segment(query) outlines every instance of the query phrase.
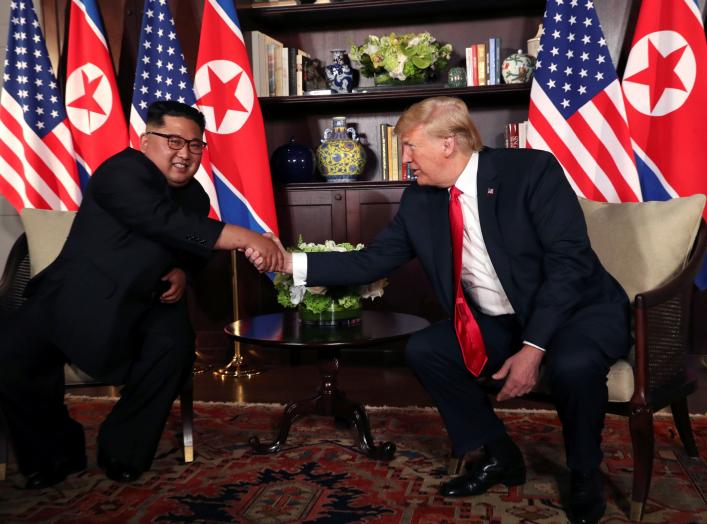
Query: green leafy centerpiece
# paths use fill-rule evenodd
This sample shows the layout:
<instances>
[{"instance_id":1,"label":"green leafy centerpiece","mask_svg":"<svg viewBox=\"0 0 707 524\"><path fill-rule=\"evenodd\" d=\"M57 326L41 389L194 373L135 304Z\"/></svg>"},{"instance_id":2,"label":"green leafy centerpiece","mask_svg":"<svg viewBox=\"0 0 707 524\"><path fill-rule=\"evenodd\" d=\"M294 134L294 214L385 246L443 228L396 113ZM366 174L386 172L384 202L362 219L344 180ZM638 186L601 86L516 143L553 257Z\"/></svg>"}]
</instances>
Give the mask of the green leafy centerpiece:
<instances>
[{"instance_id":1,"label":"green leafy centerpiece","mask_svg":"<svg viewBox=\"0 0 707 524\"><path fill-rule=\"evenodd\" d=\"M387 279L381 279L371 284L356 286L317 287L295 286L292 275L277 272L274 282L277 292L278 303L285 307L298 309L300 321L306 324L334 325L355 325L360 323L361 299L374 299L382 296L384 288L387 284ZM324 244L306 243L300 238L296 248L287 248L291 252L339 252L356 251L363 248L364 244L336 243L328 239Z\"/></svg>"},{"instance_id":2,"label":"green leafy centerpiece","mask_svg":"<svg viewBox=\"0 0 707 524\"><path fill-rule=\"evenodd\" d=\"M398 34L392 33L382 36L369 35L363 45L352 45L349 54L353 66L359 70L361 74L367 77L374 77L375 85L398 85L423 83L432 77L446 66L451 56L452 50L451 44L440 44L429 32Z\"/></svg>"}]
</instances>

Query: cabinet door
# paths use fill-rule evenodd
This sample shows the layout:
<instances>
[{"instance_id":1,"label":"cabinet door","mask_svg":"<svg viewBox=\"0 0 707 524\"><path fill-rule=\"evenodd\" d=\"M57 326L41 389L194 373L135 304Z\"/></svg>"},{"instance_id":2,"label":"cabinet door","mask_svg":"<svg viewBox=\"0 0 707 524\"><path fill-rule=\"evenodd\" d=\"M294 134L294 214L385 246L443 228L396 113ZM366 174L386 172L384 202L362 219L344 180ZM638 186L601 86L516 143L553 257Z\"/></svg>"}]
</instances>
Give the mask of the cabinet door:
<instances>
[{"instance_id":1,"label":"cabinet door","mask_svg":"<svg viewBox=\"0 0 707 524\"><path fill-rule=\"evenodd\" d=\"M277 193L277 211L280 234L284 245L288 246L296 244L300 234L305 242L320 243L330 239L340 243L346 240L346 214L345 191L337 189L283 189Z\"/></svg>"}]
</instances>

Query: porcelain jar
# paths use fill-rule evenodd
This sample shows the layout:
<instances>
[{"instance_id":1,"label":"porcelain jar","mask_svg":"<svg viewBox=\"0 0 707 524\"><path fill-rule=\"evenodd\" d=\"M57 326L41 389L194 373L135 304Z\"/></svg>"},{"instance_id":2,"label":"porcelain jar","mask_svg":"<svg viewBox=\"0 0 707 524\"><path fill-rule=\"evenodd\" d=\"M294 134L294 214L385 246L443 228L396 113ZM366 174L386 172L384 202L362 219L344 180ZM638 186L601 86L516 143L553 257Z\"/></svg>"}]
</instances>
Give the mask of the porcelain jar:
<instances>
[{"instance_id":1,"label":"porcelain jar","mask_svg":"<svg viewBox=\"0 0 707 524\"><path fill-rule=\"evenodd\" d=\"M353 71L350 65L346 50L342 49L335 49L331 51L332 55L332 63L325 68L328 85L335 93L350 93L353 88Z\"/></svg>"},{"instance_id":2,"label":"porcelain jar","mask_svg":"<svg viewBox=\"0 0 707 524\"><path fill-rule=\"evenodd\" d=\"M355 181L363 171L366 159L366 153L358 138L354 129L346 126L346 116L333 117L332 128L325 129L321 143L316 152L319 170L321 174L328 182L350 182Z\"/></svg>"},{"instance_id":3,"label":"porcelain jar","mask_svg":"<svg viewBox=\"0 0 707 524\"><path fill-rule=\"evenodd\" d=\"M531 81L535 66L535 58L518 50L517 53L512 54L505 59L502 63L501 72L503 78L506 84L511 84L526 83Z\"/></svg>"}]
</instances>

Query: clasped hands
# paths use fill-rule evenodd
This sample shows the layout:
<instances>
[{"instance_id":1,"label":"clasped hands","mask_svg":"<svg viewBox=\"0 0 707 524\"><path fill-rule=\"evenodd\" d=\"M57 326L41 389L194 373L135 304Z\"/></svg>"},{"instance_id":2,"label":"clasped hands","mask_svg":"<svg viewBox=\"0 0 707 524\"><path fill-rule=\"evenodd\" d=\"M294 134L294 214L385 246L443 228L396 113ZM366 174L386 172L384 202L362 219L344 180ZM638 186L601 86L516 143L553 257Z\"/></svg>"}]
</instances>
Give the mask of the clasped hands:
<instances>
[{"instance_id":1,"label":"clasped hands","mask_svg":"<svg viewBox=\"0 0 707 524\"><path fill-rule=\"evenodd\" d=\"M273 272L292 273L292 255L283 246L279 239L269 231L260 235L254 235L247 247L241 250L258 271L263 272Z\"/></svg>"}]
</instances>

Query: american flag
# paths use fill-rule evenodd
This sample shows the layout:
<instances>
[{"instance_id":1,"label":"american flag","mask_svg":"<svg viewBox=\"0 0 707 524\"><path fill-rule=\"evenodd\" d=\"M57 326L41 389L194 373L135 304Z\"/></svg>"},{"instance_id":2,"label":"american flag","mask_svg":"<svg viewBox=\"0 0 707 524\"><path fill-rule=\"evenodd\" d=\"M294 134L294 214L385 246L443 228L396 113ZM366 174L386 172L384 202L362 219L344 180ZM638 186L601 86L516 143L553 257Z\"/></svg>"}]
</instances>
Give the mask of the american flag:
<instances>
[{"instance_id":1,"label":"american flag","mask_svg":"<svg viewBox=\"0 0 707 524\"><path fill-rule=\"evenodd\" d=\"M145 0L135 80L130 117L130 145L136 149L140 149L140 135L144 133L146 127L147 109L151 103L161 100L174 100L194 106L196 101L192 84L175 28L174 20L166 0ZM209 196L211 203L211 217L220 218L218 203L211 173L210 161L207 147L202 155L201 164L196 177Z\"/></svg>"},{"instance_id":2,"label":"american flag","mask_svg":"<svg viewBox=\"0 0 707 524\"><path fill-rule=\"evenodd\" d=\"M631 145L622 91L603 34L593 3L589 0L548 0L544 19L536 70L532 86L529 114L528 143L530 147L552 152L559 161L577 194L593 200L613 202L641 200L641 191Z\"/></svg>"},{"instance_id":3,"label":"american flag","mask_svg":"<svg viewBox=\"0 0 707 524\"><path fill-rule=\"evenodd\" d=\"M67 124L67 118L48 56L45 42L31 0L11 2L8 42L4 67L4 82L0 99L0 191L18 211L26 207L43 209L76 210L81 200L81 193L71 136Z\"/></svg>"},{"instance_id":4,"label":"american flag","mask_svg":"<svg viewBox=\"0 0 707 524\"><path fill-rule=\"evenodd\" d=\"M128 137L127 126L118 91L111 56L109 52L98 7L95 0L71 0L67 56L66 107L79 165L79 174L83 185L102 162L111 156L128 147Z\"/></svg>"},{"instance_id":5,"label":"american flag","mask_svg":"<svg viewBox=\"0 0 707 524\"><path fill-rule=\"evenodd\" d=\"M263 119L253 82L249 61L233 0L205 0L195 80L198 107L206 116L206 134L210 152L215 184L223 221L261 232L268 231L278 232Z\"/></svg>"}]
</instances>

